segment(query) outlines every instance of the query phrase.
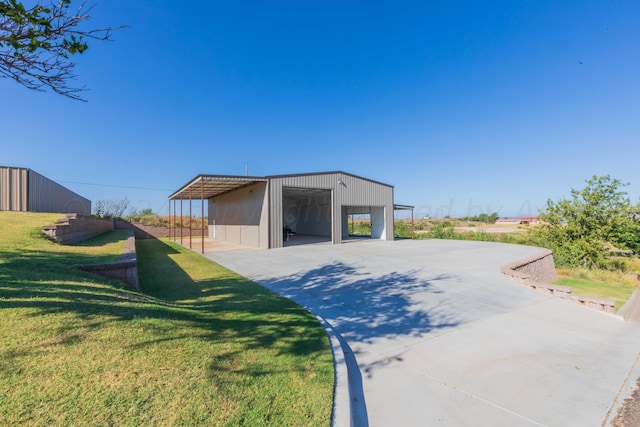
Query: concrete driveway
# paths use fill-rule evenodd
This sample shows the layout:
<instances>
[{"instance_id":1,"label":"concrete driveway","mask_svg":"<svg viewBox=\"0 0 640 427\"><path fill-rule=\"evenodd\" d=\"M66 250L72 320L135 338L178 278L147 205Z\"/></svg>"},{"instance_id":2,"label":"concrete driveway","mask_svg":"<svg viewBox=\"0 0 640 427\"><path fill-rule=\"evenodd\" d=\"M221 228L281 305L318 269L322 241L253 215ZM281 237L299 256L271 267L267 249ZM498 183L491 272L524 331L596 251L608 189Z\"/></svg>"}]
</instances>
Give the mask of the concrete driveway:
<instances>
[{"instance_id":1,"label":"concrete driveway","mask_svg":"<svg viewBox=\"0 0 640 427\"><path fill-rule=\"evenodd\" d=\"M407 241L353 241L340 245L321 244L269 250L248 250L207 253L211 259L305 306L323 322L330 335L335 352L337 379L334 425L339 426L592 426L608 425L621 401L630 393L640 373L640 325L538 293L499 274L499 266L539 253L539 249L525 246L445 240Z\"/></svg>"}]
</instances>

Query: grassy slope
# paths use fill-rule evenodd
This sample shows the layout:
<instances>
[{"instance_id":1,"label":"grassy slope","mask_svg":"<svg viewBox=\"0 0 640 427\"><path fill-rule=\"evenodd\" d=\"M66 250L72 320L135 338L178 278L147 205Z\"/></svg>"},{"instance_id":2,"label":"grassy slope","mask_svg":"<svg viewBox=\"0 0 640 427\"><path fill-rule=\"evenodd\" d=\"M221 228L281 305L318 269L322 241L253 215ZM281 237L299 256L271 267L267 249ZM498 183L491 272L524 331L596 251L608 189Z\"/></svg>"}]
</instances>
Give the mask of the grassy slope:
<instances>
[{"instance_id":1,"label":"grassy slope","mask_svg":"<svg viewBox=\"0 0 640 427\"><path fill-rule=\"evenodd\" d=\"M573 287L573 294L575 294L607 299L612 299L616 301L616 311L619 310L630 297L634 290L633 287L607 283L595 280L572 277L560 277L555 283L560 285Z\"/></svg>"},{"instance_id":2,"label":"grassy slope","mask_svg":"<svg viewBox=\"0 0 640 427\"><path fill-rule=\"evenodd\" d=\"M0 350L0 420L9 425L329 425L333 390L333 364L327 338L315 319L301 308L187 250L161 241L145 241L138 244L141 282L149 296L121 289L119 284L69 267L75 263L108 261L117 257L123 247L118 235L104 236L83 246L59 246L41 237L39 226L53 222L59 215L0 213Z\"/></svg>"}]
</instances>

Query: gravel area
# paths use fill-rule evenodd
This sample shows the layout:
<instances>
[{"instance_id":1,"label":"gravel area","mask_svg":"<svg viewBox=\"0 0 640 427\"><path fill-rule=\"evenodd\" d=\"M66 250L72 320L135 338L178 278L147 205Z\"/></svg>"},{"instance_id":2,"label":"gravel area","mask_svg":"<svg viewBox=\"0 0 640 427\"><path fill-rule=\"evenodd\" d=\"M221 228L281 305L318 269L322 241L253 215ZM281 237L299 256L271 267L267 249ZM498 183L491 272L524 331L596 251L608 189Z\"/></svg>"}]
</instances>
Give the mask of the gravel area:
<instances>
[{"instance_id":1,"label":"gravel area","mask_svg":"<svg viewBox=\"0 0 640 427\"><path fill-rule=\"evenodd\" d=\"M613 420L611 424L614 427L635 427L640 426L640 377L637 382L637 386L631 397L625 400L623 404L620 408L617 415Z\"/></svg>"}]
</instances>

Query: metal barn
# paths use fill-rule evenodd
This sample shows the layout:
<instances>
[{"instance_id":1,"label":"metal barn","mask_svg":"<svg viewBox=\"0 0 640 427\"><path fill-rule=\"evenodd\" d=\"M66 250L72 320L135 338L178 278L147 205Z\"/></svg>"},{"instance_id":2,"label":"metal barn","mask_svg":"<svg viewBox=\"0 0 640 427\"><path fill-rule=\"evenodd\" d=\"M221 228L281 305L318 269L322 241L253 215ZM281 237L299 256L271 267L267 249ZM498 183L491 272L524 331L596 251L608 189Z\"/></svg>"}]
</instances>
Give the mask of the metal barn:
<instances>
[{"instance_id":1,"label":"metal barn","mask_svg":"<svg viewBox=\"0 0 640 427\"><path fill-rule=\"evenodd\" d=\"M173 203L173 214L177 215L177 209L182 210L182 203L176 208L176 201L202 199L202 217L204 213L205 200L208 207L208 237L224 241L261 248L279 248L285 246L289 238L300 239L304 236L309 241L326 241L338 244L349 238L348 219L354 215L367 215L370 219L370 237L374 239L394 240L394 201L393 186L340 171L329 172L267 176L263 177L247 176L199 175L168 197Z\"/></svg>"},{"instance_id":2,"label":"metal barn","mask_svg":"<svg viewBox=\"0 0 640 427\"><path fill-rule=\"evenodd\" d=\"M0 211L19 211L65 213L74 213L85 215L91 215L91 201L73 192L53 181L28 168L0 166Z\"/></svg>"}]
</instances>

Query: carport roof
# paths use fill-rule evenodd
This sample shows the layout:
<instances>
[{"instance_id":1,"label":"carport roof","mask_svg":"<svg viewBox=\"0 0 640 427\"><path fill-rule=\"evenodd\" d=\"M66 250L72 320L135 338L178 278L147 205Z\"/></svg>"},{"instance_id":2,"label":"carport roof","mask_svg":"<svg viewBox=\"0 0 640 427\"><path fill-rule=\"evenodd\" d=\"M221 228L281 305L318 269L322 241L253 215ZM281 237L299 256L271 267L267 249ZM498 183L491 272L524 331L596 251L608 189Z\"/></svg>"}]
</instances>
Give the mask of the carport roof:
<instances>
[{"instance_id":1,"label":"carport roof","mask_svg":"<svg viewBox=\"0 0 640 427\"><path fill-rule=\"evenodd\" d=\"M239 176L211 175L199 174L184 186L169 196L169 200L173 200L206 199L211 198L230 191L259 182L265 182L269 179L265 177Z\"/></svg>"},{"instance_id":2,"label":"carport roof","mask_svg":"<svg viewBox=\"0 0 640 427\"><path fill-rule=\"evenodd\" d=\"M416 207L412 205L395 204L394 205L394 210L412 210Z\"/></svg>"},{"instance_id":3,"label":"carport roof","mask_svg":"<svg viewBox=\"0 0 640 427\"><path fill-rule=\"evenodd\" d=\"M393 188L394 186L341 171L333 171L331 172L323 172L296 174L264 176L266 177L199 174L181 188L169 196L169 200L173 200L206 199L218 196L224 193L259 182L266 182L270 179L275 178L331 174L342 174L351 176L385 186Z\"/></svg>"}]
</instances>

